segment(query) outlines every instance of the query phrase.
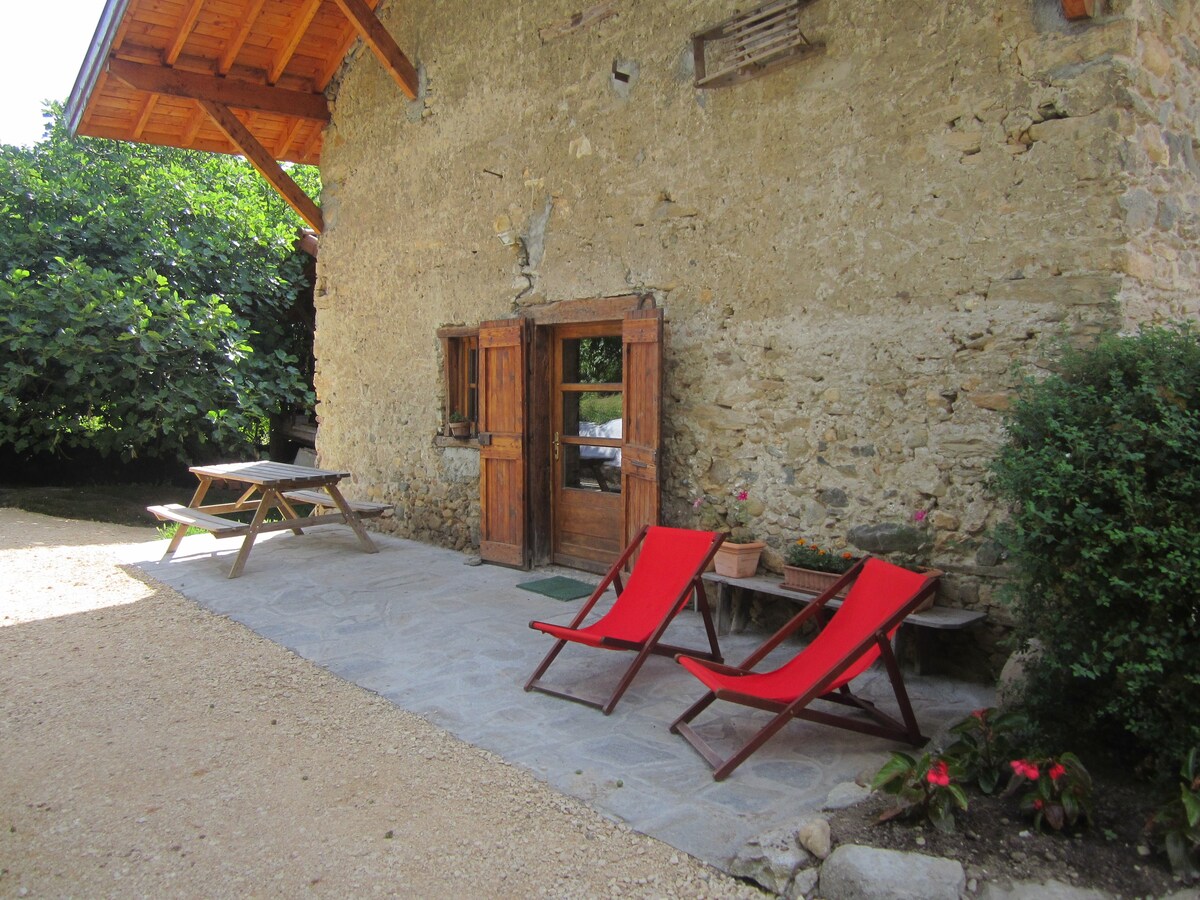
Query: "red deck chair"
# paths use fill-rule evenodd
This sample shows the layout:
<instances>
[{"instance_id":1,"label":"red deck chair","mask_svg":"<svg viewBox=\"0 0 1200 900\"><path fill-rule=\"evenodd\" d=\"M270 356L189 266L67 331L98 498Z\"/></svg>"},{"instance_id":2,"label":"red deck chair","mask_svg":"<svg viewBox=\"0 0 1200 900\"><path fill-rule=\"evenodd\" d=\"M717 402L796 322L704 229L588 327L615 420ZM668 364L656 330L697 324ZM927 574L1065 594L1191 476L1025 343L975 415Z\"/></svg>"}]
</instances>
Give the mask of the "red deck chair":
<instances>
[{"instance_id":1,"label":"red deck chair","mask_svg":"<svg viewBox=\"0 0 1200 900\"><path fill-rule=\"evenodd\" d=\"M714 780L722 780L794 717L918 745L926 740L919 731L890 642L903 619L920 605L935 588L938 576L915 573L876 558L865 558L794 617L737 667L708 663L681 654L677 660L710 690L671 725L670 731L683 735L714 768ZM741 749L724 761L689 725L695 717L718 698L772 712L776 715ZM852 584L847 597L813 641L788 662L773 671L755 673L750 670L806 622L819 613L846 584ZM882 655L904 723L897 721L850 691L848 683ZM875 721L808 708L816 699L855 707Z\"/></svg>"},{"instance_id":2,"label":"red deck chair","mask_svg":"<svg viewBox=\"0 0 1200 900\"><path fill-rule=\"evenodd\" d=\"M609 715L651 652L672 657L683 652L720 663L722 658L701 575L725 537L719 533L655 526L642 528L601 582L568 627L533 620L529 626L559 639L525 685L525 691L534 690L597 707ZM636 658L621 678L613 694L605 700L584 697L547 688L539 680L569 641L603 649L636 651ZM694 593L705 624L710 645L710 653L661 644L660 639L675 616L681 611ZM618 596L611 609L594 623L580 627L594 605L612 583ZM626 585L622 585L621 570L640 544L641 550Z\"/></svg>"}]
</instances>

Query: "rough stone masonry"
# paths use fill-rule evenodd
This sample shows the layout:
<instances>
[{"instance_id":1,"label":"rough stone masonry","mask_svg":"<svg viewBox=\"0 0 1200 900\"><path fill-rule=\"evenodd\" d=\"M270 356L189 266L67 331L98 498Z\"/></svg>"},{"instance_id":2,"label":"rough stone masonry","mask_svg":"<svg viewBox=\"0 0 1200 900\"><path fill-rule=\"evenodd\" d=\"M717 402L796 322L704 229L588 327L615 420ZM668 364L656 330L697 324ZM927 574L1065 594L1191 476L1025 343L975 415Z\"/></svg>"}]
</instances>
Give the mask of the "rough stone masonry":
<instances>
[{"instance_id":1,"label":"rough stone masonry","mask_svg":"<svg viewBox=\"0 0 1200 900\"><path fill-rule=\"evenodd\" d=\"M1003 437L1001 417L1021 376L1038 374L1056 339L1085 340L1103 330L1198 314L1200 179L1200 19L1191 0L1106 0L1094 19L1068 23L1055 0L819 0L802 11L803 30L825 53L742 85L707 91L694 88L690 35L735 13L734 0L610 0L608 15L580 16L579 27L554 29L591 0L477 3L472 0L383 0L379 16L421 72L421 96L409 104L370 53L355 54L341 75L323 156L325 231L320 249L317 336L320 452L323 463L353 470L357 494L399 504L389 526L405 536L465 549L478 539L478 462L474 449L437 446L444 396L438 327L510 316L539 304L645 291L666 311L663 519L669 524L695 525L694 498L748 490L773 568L784 545L800 536L838 547L869 528L921 546L906 558L947 569L945 602L986 609L1003 625L994 592L1004 565L987 535L1003 514L987 490L987 466Z\"/></svg>"}]
</instances>

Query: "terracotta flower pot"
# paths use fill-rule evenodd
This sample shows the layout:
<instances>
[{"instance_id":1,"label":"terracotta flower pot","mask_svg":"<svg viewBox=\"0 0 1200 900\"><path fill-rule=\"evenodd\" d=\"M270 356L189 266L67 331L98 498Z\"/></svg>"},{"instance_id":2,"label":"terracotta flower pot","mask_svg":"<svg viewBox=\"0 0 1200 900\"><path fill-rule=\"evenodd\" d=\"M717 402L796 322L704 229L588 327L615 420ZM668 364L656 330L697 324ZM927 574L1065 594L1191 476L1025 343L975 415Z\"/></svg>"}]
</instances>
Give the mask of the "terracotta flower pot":
<instances>
[{"instance_id":1,"label":"terracotta flower pot","mask_svg":"<svg viewBox=\"0 0 1200 900\"><path fill-rule=\"evenodd\" d=\"M822 593L836 581L842 574L825 572L795 566L785 565L783 587L788 589L818 594ZM846 591L844 588L837 596L845 596Z\"/></svg>"},{"instance_id":2,"label":"terracotta flower pot","mask_svg":"<svg viewBox=\"0 0 1200 900\"><path fill-rule=\"evenodd\" d=\"M757 570L759 559L765 543L760 541L739 544L726 541L718 549L714 558L714 563L717 574L735 578L743 578L753 576Z\"/></svg>"},{"instance_id":3,"label":"terracotta flower pot","mask_svg":"<svg viewBox=\"0 0 1200 900\"><path fill-rule=\"evenodd\" d=\"M782 586L783 588L816 594L821 594L837 580L841 575L837 573L822 572L805 568L785 565ZM936 589L915 611L923 611L933 606L937 597ZM935 574L940 576L944 573L940 570L928 567L916 567L916 571L926 574ZM839 598L844 598L849 590L845 588L836 595Z\"/></svg>"},{"instance_id":4,"label":"terracotta flower pot","mask_svg":"<svg viewBox=\"0 0 1200 900\"><path fill-rule=\"evenodd\" d=\"M449 436L457 438L465 438L470 436L470 422L450 422L447 427L449 432Z\"/></svg>"},{"instance_id":5,"label":"terracotta flower pot","mask_svg":"<svg viewBox=\"0 0 1200 900\"><path fill-rule=\"evenodd\" d=\"M1061 0L1062 9L1065 16L1068 20L1074 20L1092 17L1095 13L1095 0Z\"/></svg>"}]
</instances>

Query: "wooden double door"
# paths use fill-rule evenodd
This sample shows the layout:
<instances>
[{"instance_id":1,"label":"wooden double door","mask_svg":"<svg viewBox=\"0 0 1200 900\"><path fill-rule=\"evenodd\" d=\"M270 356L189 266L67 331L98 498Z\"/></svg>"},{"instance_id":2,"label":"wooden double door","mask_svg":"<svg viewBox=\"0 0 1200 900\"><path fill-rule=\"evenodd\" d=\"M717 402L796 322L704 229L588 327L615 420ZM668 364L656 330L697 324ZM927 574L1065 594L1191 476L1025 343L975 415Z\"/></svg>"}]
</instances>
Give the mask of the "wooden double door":
<instances>
[{"instance_id":1,"label":"wooden double door","mask_svg":"<svg viewBox=\"0 0 1200 900\"><path fill-rule=\"evenodd\" d=\"M549 562L603 572L642 525L658 523L661 509L659 473L663 322L660 309L631 309L617 319L540 323L530 318L482 323L479 336L481 555L487 560L520 567Z\"/></svg>"}]
</instances>

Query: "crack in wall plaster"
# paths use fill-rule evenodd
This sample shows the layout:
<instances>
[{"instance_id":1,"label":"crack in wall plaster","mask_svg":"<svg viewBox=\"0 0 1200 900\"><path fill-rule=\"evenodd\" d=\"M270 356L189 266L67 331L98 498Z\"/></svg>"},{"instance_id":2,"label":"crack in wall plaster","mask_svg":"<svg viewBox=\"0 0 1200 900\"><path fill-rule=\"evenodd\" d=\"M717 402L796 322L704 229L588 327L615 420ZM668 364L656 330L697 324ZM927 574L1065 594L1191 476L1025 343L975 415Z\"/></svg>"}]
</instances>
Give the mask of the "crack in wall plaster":
<instances>
[{"instance_id":1,"label":"crack in wall plaster","mask_svg":"<svg viewBox=\"0 0 1200 900\"><path fill-rule=\"evenodd\" d=\"M519 301L536 290L540 264L544 258L546 233L553 208L553 198L546 195L541 209L531 216L526 230L518 239L518 280L524 278L527 285L521 289L515 299Z\"/></svg>"}]
</instances>

